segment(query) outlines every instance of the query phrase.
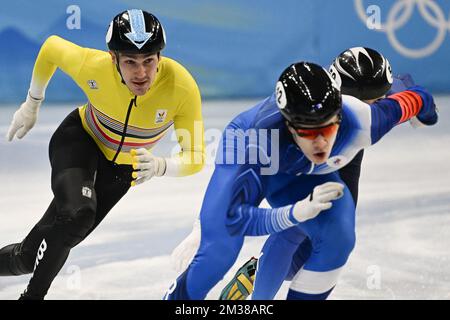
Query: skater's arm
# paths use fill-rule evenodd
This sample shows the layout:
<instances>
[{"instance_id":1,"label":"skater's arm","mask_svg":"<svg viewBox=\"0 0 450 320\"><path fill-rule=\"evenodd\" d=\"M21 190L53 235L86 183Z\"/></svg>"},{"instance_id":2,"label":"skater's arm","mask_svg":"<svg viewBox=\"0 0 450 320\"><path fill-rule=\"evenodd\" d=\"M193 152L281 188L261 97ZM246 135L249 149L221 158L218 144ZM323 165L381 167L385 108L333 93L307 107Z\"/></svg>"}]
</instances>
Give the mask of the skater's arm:
<instances>
[{"instance_id":1,"label":"skater's arm","mask_svg":"<svg viewBox=\"0 0 450 320\"><path fill-rule=\"evenodd\" d=\"M258 208L264 196L264 188L259 177L257 169L253 167L242 165L217 165L207 189L202 207L201 218L201 224L225 223L229 233L233 235L260 236L279 232L300 223L314 218L323 210L329 209L332 205L331 201L340 198L343 193L343 185L336 183L327 183L316 187L308 197L292 205L278 208ZM208 221L203 217L208 217L213 220Z\"/></svg>"},{"instance_id":2,"label":"skater's arm","mask_svg":"<svg viewBox=\"0 0 450 320\"><path fill-rule=\"evenodd\" d=\"M420 86L413 86L402 92L390 96L384 99L379 100L371 105L371 137L372 145L378 141L395 126L409 120L414 117L417 117L423 124L432 125L437 122L437 112L432 95Z\"/></svg>"},{"instance_id":3,"label":"skater's arm","mask_svg":"<svg viewBox=\"0 0 450 320\"><path fill-rule=\"evenodd\" d=\"M236 234L237 233L248 236L261 236L276 233L291 227L299 223L294 217L293 212L293 205L289 205L281 208L261 208L247 204L243 204L236 207L233 213L229 217L227 225L230 230L234 229Z\"/></svg>"},{"instance_id":4,"label":"skater's arm","mask_svg":"<svg viewBox=\"0 0 450 320\"><path fill-rule=\"evenodd\" d=\"M167 165L166 176L184 176L193 174L199 171L203 168L205 158L204 135L204 129L201 108L201 97L197 85L193 79L187 80L187 95L180 106L174 119L175 132L177 136L178 142L181 148L181 152L170 158L166 159Z\"/></svg>"},{"instance_id":5,"label":"skater's arm","mask_svg":"<svg viewBox=\"0 0 450 320\"><path fill-rule=\"evenodd\" d=\"M329 182L315 187L311 194L304 199L294 204L279 208L260 208L245 204L237 206L230 215L228 225L229 229L235 225L239 233L249 236L258 236L276 233L308 220L315 218L322 211L332 208L332 201L340 198L343 194L344 187L341 183Z\"/></svg>"},{"instance_id":6,"label":"skater's arm","mask_svg":"<svg viewBox=\"0 0 450 320\"><path fill-rule=\"evenodd\" d=\"M35 124L37 120L39 110L45 96L45 91L47 86L57 67L61 68L63 71L73 78L77 75L87 54L88 49L82 48L57 36L50 36L44 43L41 48L35 63L29 90L25 101L15 113L7 134L7 140L12 141L15 136L20 139L24 137L27 133Z\"/></svg>"},{"instance_id":7,"label":"skater's arm","mask_svg":"<svg viewBox=\"0 0 450 320\"><path fill-rule=\"evenodd\" d=\"M249 214L251 209L257 210L257 207L263 199L263 192L261 182L255 169L245 165L231 164L217 164L207 188L204 198L200 215L200 218L203 231L212 230L209 226L216 224L225 225L229 233L233 235L242 234L248 234L248 229L253 230L261 223L260 220L264 220L261 215L253 215ZM266 234L262 230L261 234Z\"/></svg>"},{"instance_id":8,"label":"skater's arm","mask_svg":"<svg viewBox=\"0 0 450 320\"><path fill-rule=\"evenodd\" d=\"M50 36L43 44L40 50L34 66L30 88L30 95L38 100L44 98L46 88L56 69L59 68L74 79L78 74L87 55L89 49L83 48L57 36Z\"/></svg>"}]
</instances>

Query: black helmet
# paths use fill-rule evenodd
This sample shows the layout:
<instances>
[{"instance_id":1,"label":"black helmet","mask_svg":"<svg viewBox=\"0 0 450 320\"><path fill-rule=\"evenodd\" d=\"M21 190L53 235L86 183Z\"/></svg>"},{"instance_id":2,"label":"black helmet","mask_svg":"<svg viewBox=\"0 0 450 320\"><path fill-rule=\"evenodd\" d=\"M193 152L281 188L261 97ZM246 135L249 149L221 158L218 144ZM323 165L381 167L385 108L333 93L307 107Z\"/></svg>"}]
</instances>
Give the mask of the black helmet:
<instances>
[{"instance_id":1,"label":"black helmet","mask_svg":"<svg viewBox=\"0 0 450 320\"><path fill-rule=\"evenodd\" d=\"M326 70L317 64L306 62L298 62L285 69L280 76L276 86L276 101L281 113L290 124L295 127L300 127L303 125L320 125L322 124L341 112L342 108L341 94L337 84Z\"/></svg>"},{"instance_id":2,"label":"black helmet","mask_svg":"<svg viewBox=\"0 0 450 320\"><path fill-rule=\"evenodd\" d=\"M362 100L376 99L386 94L391 87L393 81L392 72L389 62L385 57L373 49L361 47L354 47L343 52L334 60L333 64L330 68L330 72L341 88L342 94L350 95Z\"/></svg>"},{"instance_id":3,"label":"black helmet","mask_svg":"<svg viewBox=\"0 0 450 320\"><path fill-rule=\"evenodd\" d=\"M136 9L132 9L123 12L114 17L114 18L110 24L106 37L107 45L110 51L133 53L148 53L152 54L157 53L165 47L165 35L163 27L157 18L153 15L145 11Z\"/></svg>"}]
</instances>

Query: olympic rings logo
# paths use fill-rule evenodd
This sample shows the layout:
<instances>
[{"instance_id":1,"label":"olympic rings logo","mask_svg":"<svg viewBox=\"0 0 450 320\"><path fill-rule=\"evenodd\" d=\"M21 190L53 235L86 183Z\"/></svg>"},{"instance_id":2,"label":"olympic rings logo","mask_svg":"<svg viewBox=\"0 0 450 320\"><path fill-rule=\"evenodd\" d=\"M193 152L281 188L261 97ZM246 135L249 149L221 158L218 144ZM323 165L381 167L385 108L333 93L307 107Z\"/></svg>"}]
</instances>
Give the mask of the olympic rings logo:
<instances>
[{"instance_id":1,"label":"olympic rings logo","mask_svg":"<svg viewBox=\"0 0 450 320\"><path fill-rule=\"evenodd\" d=\"M450 22L446 18L440 6L432 0L397 0L389 12L385 23L379 26L381 27L373 30L386 33L389 41L396 50L403 55L412 58L420 58L428 56L432 54L441 46L445 39L447 30L450 30ZM398 39L395 32L406 24L412 16L416 4L421 15L429 25L437 29L437 33L435 37L427 46L417 49L406 48ZM365 23L369 17L367 15L364 7L363 0L354 0L355 8L360 19ZM401 14L397 19L399 13ZM432 13L428 10L430 9Z\"/></svg>"}]
</instances>

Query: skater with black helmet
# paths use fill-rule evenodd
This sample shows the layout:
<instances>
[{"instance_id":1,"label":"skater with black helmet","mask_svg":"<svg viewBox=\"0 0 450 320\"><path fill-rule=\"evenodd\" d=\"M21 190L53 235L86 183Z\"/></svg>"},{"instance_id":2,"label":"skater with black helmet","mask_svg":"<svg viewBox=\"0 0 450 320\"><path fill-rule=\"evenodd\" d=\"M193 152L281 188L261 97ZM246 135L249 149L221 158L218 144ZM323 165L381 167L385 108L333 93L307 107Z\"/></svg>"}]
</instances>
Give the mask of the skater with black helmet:
<instances>
[{"instance_id":1,"label":"skater with black helmet","mask_svg":"<svg viewBox=\"0 0 450 320\"><path fill-rule=\"evenodd\" d=\"M209 291L225 274L234 263L242 246L245 236L256 236L281 233L289 233L293 241L292 252L279 251L280 264L273 258L274 263L266 268L266 273L284 277L282 268L289 269L292 255L306 236L312 239L313 252L298 275L297 287L288 295L288 299L325 299L334 287L339 275L353 248L355 240L354 231L355 202L348 188L337 172L351 161L359 151L377 142L396 125L415 117L424 124L431 125L438 120L432 96L420 86L415 86L369 105L354 97L341 95L339 86L328 71L313 63L299 62L287 67L279 77L274 94L236 117L225 130L214 173L207 189L200 214L201 230L200 246L192 262L169 289L165 297L169 299L204 299ZM263 169L271 166L278 161L278 170L272 174L263 174ZM273 209L258 207L264 197ZM261 157L256 161L250 157L256 150ZM247 132L256 130L255 137ZM244 153L246 162L239 161ZM267 131L277 131L273 135Z\"/></svg>"},{"instance_id":2,"label":"skater with black helmet","mask_svg":"<svg viewBox=\"0 0 450 320\"><path fill-rule=\"evenodd\" d=\"M145 182L155 176L183 176L196 173L202 168L204 160L203 126L200 95L196 82L185 68L177 62L160 54L166 45L165 32L159 20L152 14L142 10L132 9L120 13L111 22L106 37L109 52L80 47L75 44L56 36L49 37L42 46L36 61L27 98L15 114L7 136L9 142L15 137L21 139L35 124L39 109L45 97L45 90L55 70L59 68L72 78L87 96L87 103L70 113L52 136L49 147L50 162L52 169L51 184L54 198L43 217L22 242L9 245L0 250L0 276L33 274L26 291L21 295L21 299L43 299L55 277L63 266L71 249L89 235L132 186ZM171 157L164 158L153 155L149 150L161 139L173 124L176 130L181 152ZM179 136L187 133L191 134L189 138Z\"/></svg>"}]
</instances>

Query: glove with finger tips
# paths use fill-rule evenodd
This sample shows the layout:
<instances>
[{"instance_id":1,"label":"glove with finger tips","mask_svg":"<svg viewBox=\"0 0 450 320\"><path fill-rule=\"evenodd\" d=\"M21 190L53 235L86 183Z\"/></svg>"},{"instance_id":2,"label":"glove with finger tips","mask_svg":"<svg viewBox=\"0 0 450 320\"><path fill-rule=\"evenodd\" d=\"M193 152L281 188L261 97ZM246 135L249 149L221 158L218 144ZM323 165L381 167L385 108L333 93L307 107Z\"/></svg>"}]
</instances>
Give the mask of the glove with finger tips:
<instances>
[{"instance_id":1,"label":"glove with finger tips","mask_svg":"<svg viewBox=\"0 0 450 320\"><path fill-rule=\"evenodd\" d=\"M35 99L28 93L26 100L15 113L7 134L7 140L12 141L15 136L21 140L34 125L36 123L39 109L41 104L44 99Z\"/></svg>"},{"instance_id":2,"label":"glove with finger tips","mask_svg":"<svg viewBox=\"0 0 450 320\"><path fill-rule=\"evenodd\" d=\"M132 157L133 163L132 163L134 171L132 174L132 178L134 179L131 184L133 186L140 184L150 179L154 176L163 176L166 170L166 162L164 158L158 157L153 156L149 151L143 148L138 149L132 149L130 153Z\"/></svg>"},{"instance_id":3,"label":"glove with finger tips","mask_svg":"<svg viewBox=\"0 0 450 320\"><path fill-rule=\"evenodd\" d=\"M303 222L316 217L321 211L329 209L332 207L332 200L336 200L343 196L344 185L340 183L332 182L328 182L321 185L315 187L312 193L306 198L296 203L293 208L293 215L295 219L299 222Z\"/></svg>"}]
</instances>

